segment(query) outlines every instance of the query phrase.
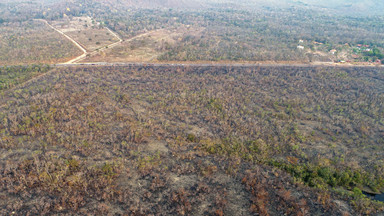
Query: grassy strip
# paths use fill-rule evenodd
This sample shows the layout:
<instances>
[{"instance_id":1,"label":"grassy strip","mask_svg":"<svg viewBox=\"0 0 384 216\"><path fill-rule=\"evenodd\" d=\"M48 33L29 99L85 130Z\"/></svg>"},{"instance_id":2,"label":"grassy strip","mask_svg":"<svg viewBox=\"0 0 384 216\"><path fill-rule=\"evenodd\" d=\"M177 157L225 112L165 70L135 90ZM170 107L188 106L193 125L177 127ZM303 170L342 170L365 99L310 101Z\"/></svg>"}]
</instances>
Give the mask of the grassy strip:
<instances>
[{"instance_id":1,"label":"grassy strip","mask_svg":"<svg viewBox=\"0 0 384 216\"><path fill-rule=\"evenodd\" d=\"M379 174L371 173L362 170L352 169L347 167L339 168L331 166L318 165L310 163L299 163L298 160L279 161L269 158L271 150L265 142L261 140L243 142L233 138L226 138L219 140L201 140L202 149L208 153L222 155L230 158L235 157L241 158L245 160L265 164L285 171L292 175L296 180L302 182L310 187L322 189L341 187L351 191L360 191L364 188L369 188L375 192L381 192L384 188L384 176Z\"/></svg>"}]
</instances>

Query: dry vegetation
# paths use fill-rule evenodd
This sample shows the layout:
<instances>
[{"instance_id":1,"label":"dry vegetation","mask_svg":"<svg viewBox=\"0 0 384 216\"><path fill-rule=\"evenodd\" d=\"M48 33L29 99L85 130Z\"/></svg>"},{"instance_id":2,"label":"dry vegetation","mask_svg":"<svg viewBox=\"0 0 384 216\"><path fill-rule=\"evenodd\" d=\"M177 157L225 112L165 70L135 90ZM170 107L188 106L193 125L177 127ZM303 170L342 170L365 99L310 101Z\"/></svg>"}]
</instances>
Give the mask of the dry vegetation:
<instances>
[{"instance_id":1,"label":"dry vegetation","mask_svg":"<svg viewBox=\"0 0 384 216\"><path fill-rule=\"evenodd\" d=\"M76 56L82 54L80 50L64 37L59 34L47 26L43 22L37 21L27 21L25 22L13 22L0 24L0 65L6 65L27 64L40 63L53 64L66 61Z\"/></svg>"},{"instance_id":2,"label":"dry vegetation","mask_svg":"<svg viewBox=\"0 0 384 216\"><path fill-rule=\"evenodd\" d=\"M8 2L0 5L0 23L16 27L18 23L36 18L45 19L72 37L90 51L98 50L118 40L103 27L107 26L127 41L123 45L112 50L103 50L97 55L92 57L92 61L112 62L125 61L217 61L230 62L239 61L258 62L262 61L295 62L307 63L314 62L349 62L353 64L379 64L384 63L384 45L382 39L384 35L383 17L377 16L350 16L334 15L334 10L326 13L318 8L310 8L296 1L291 8L281 2L281 8L272 8L249 2L234 4L229 7L225 4L207 4L199 10L192 6L190 10L174 9L166 9L170 4L174 5L201 6L200 4L182 2L156 1L137 2L133 4L126 1L122 2L101 0L97 1L84 0L64 1L60 0L48 1ZM36 57L32 53L36 50L27 50L18 45L12 50L13 56L6 60L13 62L23 62L25 55L31 55L34 60L43 63L45 59L58 59L57 52L61 52L64 57L68 50L63 47L43 47L38 50L55 50L52 57ZM170 35L163 35L165 42L170 41L165 46L156 39L156 35L165 33ZM143 34L148 35L153 35L155 39L143 38L130 39ZM29 37L37 37L39 33L30 32ZM166 4L165 8L152 8L160 4ZM173 36L182 36L174 42ZM26 43L25 47L34 46ZM152 7L139 8L144 5ZM61 42L69 44L68 41Z\"/></svg>"},{"instance_id":3,"label":"dry vegetation","mask_svg":"<svg viewBox=\"0 0 384 216\"><path fill-rule=\"evenodd\" d=\"M381 39L383 35L382 17L358 18L335 16L329 16L322 13L295 8L275 10L270 8L254 12L242 9L218 9L193 11L171 10L132 10L128 14L123 10L118 10L114 13L100 13L94 16L98 19L102 20L113 30L117 32L126 39L154 30L174 27L189 26L193 29L204 29L198 34L186 31L180 40L156 58L161 61L280 61L313 62L345 61L358 62L374 62L379 59L383 59L383 44ZM370 50L356 50L358 44L368 45ZM378 52L373 52L374 47ZM303 49L297 47L302 45Z\"/></svg>"},{"instance_id":4,"label":"dry vegetation","mask_svg":"<svg viewBox=\"0 0 384 216\"><path fill-rule=\"evenodd\" d=\"M39 65L0 67L0 215L305 215L365 215L384 214L384 203L369 199L362 192L384 193L384 69L380 67L273 66L171 65L136 64L121 66L53 66ZM255 11L242 7L230 9L224 4L202 10L191 9L203 5L182 1L140 1L141 9L129 7L135 2L77 0L71 1L32 1L0 3L0 65L64 62L81 54L80 50L64 37L36 19L44 19L80 43L88 52L86 62L253 62L257 61L304 62L346 61L372 63L384 58L383 17L347 17L330 15L303 7L259 8ZM192 6L190 10L153 9L168 4ZM113 48L103 48L119 40L105 26L120 34L124 41Z\"/></svg>"},{"instance_id":5,"label":"dry vegetation","mask_svg":"<svg viewBox=\"0 0 384 216\"><path fill-rule=\"evenodd\" d=\"M383 172L383 139L384 125L383 70L377 68L271 67L141 66L120 66L59 68L55 71L2 94L0 101L0 196L0 213L4 215L15 214L88 214L153 215L162 214L185 215L325 215L345 215L370 214L383 209L383 205L363 197L360 189L380 190L384 189Z\"/></svg>"}]
</instances>

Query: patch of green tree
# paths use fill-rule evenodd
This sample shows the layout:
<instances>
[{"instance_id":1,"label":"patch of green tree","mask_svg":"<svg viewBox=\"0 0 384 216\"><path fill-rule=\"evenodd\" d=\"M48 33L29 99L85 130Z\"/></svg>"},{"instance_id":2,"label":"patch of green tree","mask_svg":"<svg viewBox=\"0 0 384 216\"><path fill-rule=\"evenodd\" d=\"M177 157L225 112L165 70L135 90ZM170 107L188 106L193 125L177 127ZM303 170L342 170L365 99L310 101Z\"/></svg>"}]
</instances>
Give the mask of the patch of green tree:
<instances>
[{"instance_id":1,"label":"patch of green tree","mask_svg":"<svg viewBox=\"0 0 384 216\"><path fill-rule=\"evenodd\" d=\"M32 78L38 75L46 72L50 70L52 68L48 65L30 65L26 66L17 66L1 67L0 70L0 91L11 88Z\"/></svg>"},{"instance_id":2,"label":"patch of green tree","mask_svg":"<svg viewBox=\"0 0 384 216\"><path fill-rule=\"evenodd\" d=\"M288 162L275 161L271 160L268 164L286 171L292 175L293 177L311 187L320 188L324 189L328 187L343 187L347 189L351 190L355 188L360 188L369 187L373 192L378 192L384 188L384 177L381 175L374 175L370 173L365 172L361 170L355 170L348 168L335 168L330 166L326 166L316 165L310 163L296 164L286 163Z\"/></svg>"},{"instance_id":3,"label":"patch of green tree","mask_svg":"<svg viewBox=\"0 0 384 216\"><path fill-rule=\"evenodd\" d=\"M379 192L384 189L384 176L370 173L357 169L352 169L348 167L342 167L338 168L331 166L318 165L310 163L306 163L288 162L268 159L272 151L271 147L262 140L246 141L242 141L233 137L216 140L202 139L199 144L202 144L202 149L211 154L216 154L231 158L240 158L244 160L268 165L285 171L292 175L297 180L311 187L322 189L326 189L329 187L342 187L351 191L355 188L369 188L375 192ZM189 135L187 140L190 140Z\"/></svg>"},{"instance_id":4,"label":"patch of green tree","mask_svg":"<svg viewBox=\"0 0 384 216\"><path fill-rule=\"evenodd\" d=\"M384 54L382 53L381 52L378 48L374 48L368 52L365 53L365 55L376 59L382 59L384 58Z\"/></svg>"}]
</instances>

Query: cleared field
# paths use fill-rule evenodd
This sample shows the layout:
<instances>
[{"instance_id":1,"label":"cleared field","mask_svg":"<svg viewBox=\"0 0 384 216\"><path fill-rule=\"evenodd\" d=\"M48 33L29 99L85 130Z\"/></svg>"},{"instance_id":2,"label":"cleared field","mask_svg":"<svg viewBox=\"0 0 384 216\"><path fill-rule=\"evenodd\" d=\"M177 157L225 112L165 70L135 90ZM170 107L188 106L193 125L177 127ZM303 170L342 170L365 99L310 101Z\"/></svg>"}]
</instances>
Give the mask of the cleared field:
<instances>
[{"instance_id":1,"label":"cleared field","mask_svg":"<svg viewBox=\"0 0 384 216\"><path fill-rule=\"evenodd\" d=\"M30 22L14 23L5 23L0 26L0 65L32 64L35 63L45 63L50 64L64 62L76 56L82 54L80 50L64 37L53 30L40 21L28 21Z\"/></svg>"},{"instance_id":2,"label":"cleared field","mask_svg":"<svg viewBox=\"0 0 384 216\"><path fill-rule=\"evenodd\" d=\"M198 35L202 32L202 28L191 28L183 26L183 27L168 29L163 29L151 31L134 37L123 42L118 46L111 49L107 49L103 51L84 60L84 62L153 62L157 61L157 57L161 55L169 50L182 40L183 37L188 34Z\"/></svg>"},{"instance_id":3,"label":"cleared field","mask_svg":"<svg viewBox=\"0 0 384 216\"><path fill-rule=\"evenodd\" d=\"M98 49L109 45L115 42L120 41L106 29L101 26L100 23L95 22L91 18L87 17L75 17L70 19L68 18L61 20L52 22L52 25L72 38L84 47L88 51L94 51Z\"/></svg>"}]
</instances>

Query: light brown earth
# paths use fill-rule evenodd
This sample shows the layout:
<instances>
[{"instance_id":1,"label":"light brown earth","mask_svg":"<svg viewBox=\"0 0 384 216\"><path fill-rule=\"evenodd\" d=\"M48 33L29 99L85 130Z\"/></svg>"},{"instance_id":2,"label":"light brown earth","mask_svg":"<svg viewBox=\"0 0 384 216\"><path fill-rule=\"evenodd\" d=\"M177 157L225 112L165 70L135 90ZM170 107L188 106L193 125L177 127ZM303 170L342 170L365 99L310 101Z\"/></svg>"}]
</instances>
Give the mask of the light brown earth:
<instances>
[{"instance_id":1,"label":"light brown earth","mask_svg":"<svg viewBox=\"0 0 384 216\"><path fill-rule=\"evenodd\" d=\"M89 17L82 17L68 18L68 17L61 20L52 22L52 26L56 28L72 38L74 40L84 47L88 52L91 52L119 41L119 38L115 37L109 30L105 28L99 23L93 20Z\"/></svg>"}]
</instances>

